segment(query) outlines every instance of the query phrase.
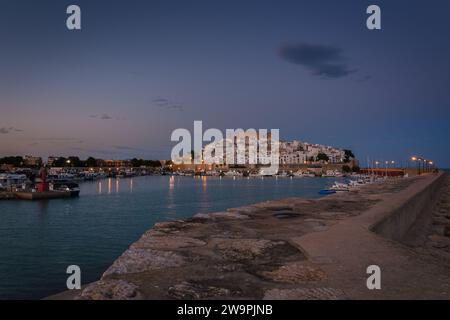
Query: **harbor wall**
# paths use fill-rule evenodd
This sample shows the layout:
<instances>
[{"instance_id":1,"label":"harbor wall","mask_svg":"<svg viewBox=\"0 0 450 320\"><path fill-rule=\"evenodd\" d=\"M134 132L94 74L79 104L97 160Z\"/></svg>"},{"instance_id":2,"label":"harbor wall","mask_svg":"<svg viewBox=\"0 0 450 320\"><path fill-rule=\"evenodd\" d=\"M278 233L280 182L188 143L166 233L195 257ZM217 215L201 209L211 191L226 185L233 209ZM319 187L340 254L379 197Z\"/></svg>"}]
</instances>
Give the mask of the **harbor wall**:
<instances>
[{"instance_id":1,"label":"harbor wall","mask_svg":"<svg viewBox=\"0 0 450 320\"><path fill-rule=\"evenodd\" d=\"M439 173L432 179L426 179L414 185L409 189L397 196L386 206L384 211L378 218L376 222L369 226L370 230L378 234L396 241L401 241L413 225L420 215L432 213L429 209L433 207L439 194L439 190L445 178L446 173Z\"/></svg>"}]
</instances>

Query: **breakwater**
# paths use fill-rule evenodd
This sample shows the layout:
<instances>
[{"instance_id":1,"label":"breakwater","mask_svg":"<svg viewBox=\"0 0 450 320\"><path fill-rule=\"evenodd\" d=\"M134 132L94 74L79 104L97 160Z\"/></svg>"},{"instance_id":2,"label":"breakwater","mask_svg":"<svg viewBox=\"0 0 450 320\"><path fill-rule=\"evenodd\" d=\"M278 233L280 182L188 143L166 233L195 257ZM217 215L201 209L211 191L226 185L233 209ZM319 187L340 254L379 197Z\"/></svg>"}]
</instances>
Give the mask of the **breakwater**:
<instances>
[{"instance_id":1,"label":"breakwater","mask_svg":"<svg viewBox=\"0 0 450 320\"><path fill-rule=\"evenodd\" d=\"M411 215L425 214L431 209L443 175L429 175L411 178L390 180L383 183L364 186L353 192L338 194L319 199L291 198L265 202L211 214L200 214L188 220L166 222L157 224L134 243L107 269L100 280L87 286L80 292L65 293L52 298L111 299L357 299L400 299L404 298L423 299L427 298L448 299L450 290L450 271L448 261L414 249L392 239L405 234L415 218L397 218L397 214L408 216L410 205L418 210ZM382 273L382 290L369 290L366 285L367 269L370 265L378 265ZM398 235L389 231L398 229L389 227L389 222L399 227Z\"/></svg>"}]
</instances>

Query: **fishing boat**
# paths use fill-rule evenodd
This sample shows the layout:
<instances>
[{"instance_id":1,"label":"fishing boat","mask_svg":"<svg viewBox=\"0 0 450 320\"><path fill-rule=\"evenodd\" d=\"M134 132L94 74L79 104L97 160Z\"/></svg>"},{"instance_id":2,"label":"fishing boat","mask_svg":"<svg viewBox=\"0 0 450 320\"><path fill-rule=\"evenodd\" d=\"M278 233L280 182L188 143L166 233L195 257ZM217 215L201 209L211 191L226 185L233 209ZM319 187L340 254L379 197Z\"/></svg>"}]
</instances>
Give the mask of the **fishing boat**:
<instances>
[{"instance_id":1,"label":"fishing boat","mask_svg":"<svg viewBox=\"0 0 450 320\"><path fill-rule=\"evenodd\" d=\"M58 182L54 183L50 183L50 190L56 192L68 192L71 198L72 197L78 197L80 192L79 186L77 183L71 182L67 182L61 183Z\"/></svg>"}]
</instances>

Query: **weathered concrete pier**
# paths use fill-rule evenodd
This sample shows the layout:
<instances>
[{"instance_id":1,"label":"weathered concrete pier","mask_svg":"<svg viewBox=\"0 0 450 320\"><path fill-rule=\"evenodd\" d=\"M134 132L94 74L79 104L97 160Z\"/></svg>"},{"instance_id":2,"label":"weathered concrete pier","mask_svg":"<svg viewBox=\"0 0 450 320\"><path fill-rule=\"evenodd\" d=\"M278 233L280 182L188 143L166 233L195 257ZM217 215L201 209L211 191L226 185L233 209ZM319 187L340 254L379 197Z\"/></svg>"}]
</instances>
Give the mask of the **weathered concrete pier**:
<instances>
[{"instance_id":1,"label":"weathered concrete pier","mask_svg":"<svg viewBox=\"0 0 450 320\"><path fill-rule=\"evenodd\" d=\"M450 178L441 172L412 178L390 180L382 184L366 185L355 191L333 195L315 200L295 198L266 202L212 214L199 214L189 220L159 223L147 232L107 269L100 280L85 287L81 291L60 294L50 298L57 299L73 298L78 299L450 299ZM378 265L381 270L381 290L369 290L365 283L369 276L366 272L369 265Z\"/></svg>"}]
</instances>

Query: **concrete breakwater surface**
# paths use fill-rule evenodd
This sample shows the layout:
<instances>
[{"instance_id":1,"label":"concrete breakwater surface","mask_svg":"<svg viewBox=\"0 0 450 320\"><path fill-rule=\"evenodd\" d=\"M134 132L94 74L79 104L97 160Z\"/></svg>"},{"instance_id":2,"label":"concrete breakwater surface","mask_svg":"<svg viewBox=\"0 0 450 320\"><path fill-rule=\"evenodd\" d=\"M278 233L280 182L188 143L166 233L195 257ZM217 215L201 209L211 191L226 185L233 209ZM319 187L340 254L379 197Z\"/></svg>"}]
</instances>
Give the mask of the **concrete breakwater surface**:
<instances>
[{"instance_id":1,"label":"concrete breakwater surface","mask_svg":"<svg viewBox=\"0 0 450 320\"><path fill-rule=\"evenodd\" d=\"M84 287L81 291L57 295L51 298L102 299L338 299L426 299L450 299L450 238L448 238L449 216L440 214L449 209L449 177L445 174L430 174L418 177L387 181L383 183L364 186L355 191L313 200L294 198L265 202L211 214L199 214L187 220L158 223L127 250L107 269L100 280ZM372 264L381 268L381 290L369 290L366 285L367 269Z\"/></svg>"}]
</instances>

